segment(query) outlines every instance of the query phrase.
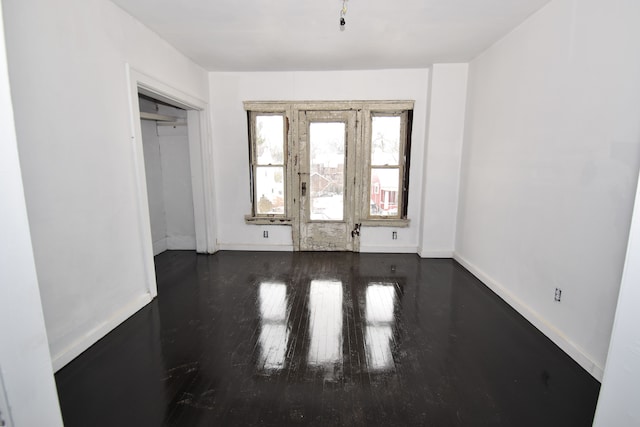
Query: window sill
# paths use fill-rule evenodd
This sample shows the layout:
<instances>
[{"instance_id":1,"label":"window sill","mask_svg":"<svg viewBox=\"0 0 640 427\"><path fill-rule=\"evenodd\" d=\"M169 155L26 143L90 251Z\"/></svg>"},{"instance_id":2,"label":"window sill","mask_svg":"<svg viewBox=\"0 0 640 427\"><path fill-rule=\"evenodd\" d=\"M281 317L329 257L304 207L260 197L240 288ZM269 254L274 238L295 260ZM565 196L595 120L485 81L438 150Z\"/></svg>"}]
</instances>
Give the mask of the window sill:
<instances>
[{"instance_id":1,"label":"window sill","mask_svg":"<svg viewBox=\"0 0 640 427\"><path fill-rule=\"evenodd\" d=\"M378 219L370 219L362 220L361 223L362 226L373 227L393 227L404 228L409 227L410 223L410 219L403 219L393 218L389 219L383 218Z\"/></svg>"},{"instance_id":2,"label":"window sill","mask_svg":"<svg viewBox=\"0 0 640 427\"><path fill-rule=\"evenodd\" d=\"M261 225L292 225L292 219L285 217L257 217L249 215L246 215L244 219L246 224Z\"/></svg>"}]
</instances>

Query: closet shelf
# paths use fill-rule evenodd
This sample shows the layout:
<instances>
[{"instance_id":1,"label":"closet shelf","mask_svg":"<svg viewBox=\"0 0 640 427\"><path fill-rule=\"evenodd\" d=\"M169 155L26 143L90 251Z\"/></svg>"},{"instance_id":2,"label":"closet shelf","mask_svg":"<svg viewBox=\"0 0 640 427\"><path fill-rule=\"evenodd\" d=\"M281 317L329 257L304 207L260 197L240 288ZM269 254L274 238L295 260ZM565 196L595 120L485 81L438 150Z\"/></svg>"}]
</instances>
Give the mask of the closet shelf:
<instances>
[{"instance_id":1,"label":"closet shelf","mask_svg":"<svg viewBox=\"0 0 640 427\"><path fill-rule=\"evenodd\" d=\"M158 125L174 126L181 125L186 125L186 122L182 119L178 117L173 116L169 116L155 113L144 112L140 111L140 118L143 120L149 120L158 122Z\"/></svg>"},{"instance_id":2,"label":"closet shelf","mask_svg":"<svg viewBox=\"0 0 640 427\"><path fill-rule=\"evenodd\" d=\"M178 120L178 118L174 116L171 116L163 115L155 113L143 112L141 110L140 114L140 118L144 120L163 121L172 121L174 122Z\"/></svg>"}]
</instances>

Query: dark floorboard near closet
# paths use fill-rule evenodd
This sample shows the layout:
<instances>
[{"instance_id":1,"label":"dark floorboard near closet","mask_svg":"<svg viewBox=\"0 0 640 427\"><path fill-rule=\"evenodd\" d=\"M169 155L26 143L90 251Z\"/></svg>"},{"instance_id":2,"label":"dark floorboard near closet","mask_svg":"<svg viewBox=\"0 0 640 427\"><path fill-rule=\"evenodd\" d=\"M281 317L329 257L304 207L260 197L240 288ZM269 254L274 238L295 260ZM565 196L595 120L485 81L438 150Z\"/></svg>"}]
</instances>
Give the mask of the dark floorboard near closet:
<instances>
[{"instance_id":1,"label":"dark floorboard near closet","mask_svg":"<svg viewBox=\"0 0 640 427\"><path fill-rule=\"evenodd\" d=\"M453 260L420 259L417 255L392 254L221 252L211 256L171 250L156 257L159 297L56 374L56 379L65 426L273 426L296 425L329 426L591 426L600 384L536 329Z\"/></svg>"}]
</instances>

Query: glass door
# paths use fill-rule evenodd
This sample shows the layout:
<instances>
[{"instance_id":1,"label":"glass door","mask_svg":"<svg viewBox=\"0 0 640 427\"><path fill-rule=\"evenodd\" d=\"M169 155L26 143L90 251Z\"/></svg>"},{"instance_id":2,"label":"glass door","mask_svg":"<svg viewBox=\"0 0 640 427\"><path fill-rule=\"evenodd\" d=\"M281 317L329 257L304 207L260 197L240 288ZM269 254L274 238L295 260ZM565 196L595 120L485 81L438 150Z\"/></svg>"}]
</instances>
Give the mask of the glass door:
<instances>
[{"instance_id":1,"label":"glass door","mask_svg":"<svg viewBox=\"0 0 640 427\"><path fill-rule=\"evenodd\" d=\"M359 247L359 231L354 225L355 181L355 149L356 111L301 111L299 115L299 195L300 199L299 246L302 251L357 251Z\"/></svg>"}]
</instances>

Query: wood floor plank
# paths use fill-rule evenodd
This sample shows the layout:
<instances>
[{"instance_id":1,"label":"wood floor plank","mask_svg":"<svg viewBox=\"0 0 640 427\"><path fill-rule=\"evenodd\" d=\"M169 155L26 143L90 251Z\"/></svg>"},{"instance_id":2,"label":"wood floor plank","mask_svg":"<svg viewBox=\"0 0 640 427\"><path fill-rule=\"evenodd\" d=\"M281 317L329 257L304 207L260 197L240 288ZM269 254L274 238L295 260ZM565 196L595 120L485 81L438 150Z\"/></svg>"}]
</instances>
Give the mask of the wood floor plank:
<instances>
[{"instance_id":1,"label":"wood floor plank","mask_svg":"<svg viewBox=\"0 0 640 427\"><path fill-rule=\"evenodd\" d=\"M600 384L529 323L455 261L422 259L415 255L395 254L228 252L204 256L184 251L168 251L156 257L158 297L55 375L66 426L284 426L289 425L418 426L514 425L523 426L587 426L592 422Z\"/></svg>"}]
</instances>

